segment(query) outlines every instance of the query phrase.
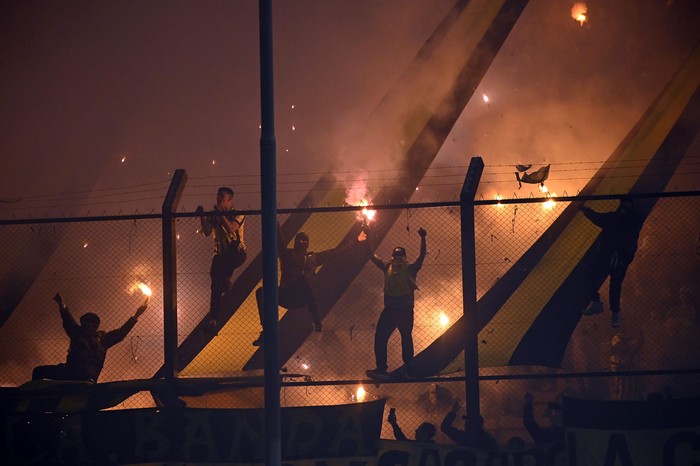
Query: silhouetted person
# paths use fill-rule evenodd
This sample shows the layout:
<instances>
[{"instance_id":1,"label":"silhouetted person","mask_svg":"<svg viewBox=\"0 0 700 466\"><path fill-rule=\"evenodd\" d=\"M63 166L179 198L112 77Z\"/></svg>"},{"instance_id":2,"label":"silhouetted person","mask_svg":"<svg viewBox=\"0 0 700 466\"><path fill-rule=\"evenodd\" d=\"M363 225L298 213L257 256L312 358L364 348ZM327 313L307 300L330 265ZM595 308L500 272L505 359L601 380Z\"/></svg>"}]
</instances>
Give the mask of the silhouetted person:
<instances>
[{"instance_id":1,"label":"silhouetted person","mask_svg":"<svg viewBox=\"0 0 700 466\"><path fill-rule=\"evenodd\" d=\"M144 303L126 323L119 328L108 332L99 330L100 320L98 315L90 312L82 315L78 324L69 310L65 305L60 294L58 292L53 298L57 303L65 332L70 339L70 343L66 363L55 365L39 366L33 369L32 380L44 379L97 382L105 361L107 350L123 340L134 327L138 318L147 309L148 297Z\"/></svg>"},{"instance_id":2,"label":"silhouetted person","mask_svg":"<svg viewBox=\"0 0 700 466\"><path fill-rule=\"evenodd\" d=\"M392 253L392 258L388 261L384 261L372 252L373 248L370 234L370 259L384 274L384 306L377 323L374 342L376 368L365 372L369 377L375 379L380 379L388 377L387 354L387 344L392 333L398 329L401 336L402 352L402 359L405 365L407 378L412 376L412 363L414 356L412 333L414 321L414 293L417 288L416 277L423 264L427 250L426 243L426 229L419 228L418 233L421 239L419 256L414 263L408 263L406 256L406 250L402 247L395 247Z\"/></svg>"},{"instance_id":3,"label":"silhouetted person","mask_svg":"<svg viewBox=\"0 0 700 466\"><path fill-rule=\"evenodd\" d=\"M312 319L314 331L320 332L324 329L319 315L317 302L314 289L314 285L317 269L343 253L344 248L337 247L319 252L309 251L309 236L304 232L297 233L294 239L294 244L292 248L287 247L288 240L283 236L281 229L278 224L278 254L281 271L281 276L278 288L278 300L279 306L289 309L307 307ZM256 299L261 326L263 322L263 299L264 291L262 287L256 289ZM255 347L263 344L263 331L253 343ZM362 232L357 240L364 241L366 235Z\"/></svg>"},{"instance_id":4,"label":"silhouetted person","mask_svg":"<svg viewBox=\"0 0 700 466\"><path fill-rule=\"evenodd\" d=\"M436 434L436 426L428 422L422 422L415 431L415 442L431 443L435 443L434 438ZM395 411L395 408L391 408L387 420L392 427L395 438L401 441L411 441L405 435L398 424Z\"/></svg>"},{"instance_id":5,"label":"silhouetted person","mask_svg":"<svg viewBox=\"0 0 700 466\"><path fill-rule=\"evenodd\" d=\"M461 406L459 400L455 400L450 411L448 411L441 424L441 431L449 437L455 444L459 445L479 448L490 451L498 451L499 447L498 443L492 435L484 429L483 425L484 421L482 416L479 416L477 420L478 424L475 438L470 438L466 431L458 429L452 425Z\"/></svg>"},{"instance_id":6,"label":"silhouetted person","mask_svg":"<svg viewBox=\"0 0 700 466\"><path fill-rule=\"evenodd\" d=\"M524 396L523 417L523 424L535 443L540 444L550 443L560 441L564 439L564 431L562 426L561 407L558 403L548 403L548 408L550 421L550 425L546 427L542 426L535 420L533 406L533 395L527 392Z\"/></svg>"},{"instance_id":7,"label":"silhouetted person","mask_svg":"<svg viewBox=\"0 0 700 466\"><path fill-rule=\"evenodd\" d=\"M213 234L215 242L214 253L210 269L211 287L211 293L209 313L209 323L211 328L217 327L223 317L221 312L222 298L230 289L232 284L231 280L234 270L245 262L247 255L247 251L244 241L244 225L245 216L237 215L232 203L234 193L232 189L227 187L220 187L217 192L213 215L205 216L203 207L198 205L196 212L200 214L201 232L206 236Z\"/></svg>"},{"instance_id":8,"label":"silhouetted person","mask_svg":"<svg viewBox=\"0 0 700 466\"><path fill-rule=\"evenodd\" d=\"M620 303L621 287L628 267L632 261L637 248L639 234L642 226L634 211L634 202L630 199L623 197L617 210L610 212L601 213L585 206L580 208L583 214L593 223L602 229L596 244L593 259L587 269L586 287L591 301L582 313L586 315L598 314L603 312L603 307L598 290L601 276L605 277L610 276L609 295L609 303L612 314L611 321L612 327L618 327L620 323Z\"/></svg>"}]
</instances>

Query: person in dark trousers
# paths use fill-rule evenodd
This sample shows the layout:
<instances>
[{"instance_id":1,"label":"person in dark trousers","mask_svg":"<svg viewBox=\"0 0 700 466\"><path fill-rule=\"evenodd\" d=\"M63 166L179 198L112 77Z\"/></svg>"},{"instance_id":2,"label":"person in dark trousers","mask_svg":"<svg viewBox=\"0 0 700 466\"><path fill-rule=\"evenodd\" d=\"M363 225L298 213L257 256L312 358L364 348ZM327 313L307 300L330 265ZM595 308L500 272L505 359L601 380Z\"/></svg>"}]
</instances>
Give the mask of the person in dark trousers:
<instances>
[{"instance_id":1,"label":"person in dark trousers","mask_svg":"<svg viewBox=\"0 0 700 466\"><path fill-rule=\"evenodd\" d=\"M200 217L201 227L201 233L208 237L213 234L215 243L214 252L210 269L211 287L211 294L209 312L209 325L213 330L221 323L222 315L222 298L231 288L233 271L244 263L247 257L247 250L244 240L244 223L245 217L236 213L232 203L234 192L230 187L220 187L217 192L216 201L212 215L205 216L203 206L198 206L196 210Z\"/></svg>"},{"instance_id":2,"label":"person in dark trousers","mask_svg":"<svg viewBox=\"0 0 700 466\"><path fill-rule=\"evenodd\" d=\"M583 311L583 315L592 315L602 313L603 307L598 290L598 286L601 275L610 276L609 295L610 309L612 313L611 324L613 328L620 326L620 304L621 288L627 269L632 261L637 248L638 239L642 225L635 214L633 200L623 197L617 210L610 212L601 213L585 206L580 208L583 214L593 223L602 229L597 242L593 258L586 272L586 285L591 301Z\"/></svg>"},{"instance_id":3,"label":"person in dark trousers","mask_svg":"<svg viewBox=\"0 0 700 466\"><path fill-rule=\"evenodd\" d=\"M304 232L297 233L294 239L294 244L292 248L287 247L288 242L284 237L278 224L278 255L280 263L281 275L278 291L278 300L279 306L289 309L307 307L312 319L314 331L322 333L323 327L318 311L318 306L314 290L314 285L317 269L343 253L344 248L334 248L318 252L309 251L309 235ZM256 299L261 326L263 322L263 287L256 289ZM261 346L263 342L263 331L253 343L254 346ZM363 231L357 239L363 242L366 236Z\"/></svg>"},{"instance_id":4,"label":"person in dark trousers","mask_svg":"<svg viewBox=\"0 0 700 466\"><path fill-rule=\"evenodd\" d=\"M415 431L415 441L425 443L435 443L436 427L432 423L426 422L422 422ZM397 422L395 408L391 408L387 420L392 427L395 439L401 441L411 441L405 435Z\"/></svg>"},{"instance_id":5,"label":"person in dark trousers","mask_svg":"<svg viewBox=\"0 0 700 466\"><path fill-rule=\"evenodd\" d=\"M524 394L523 419L523 424L535 443L540 444L546 444L564 440L564 432L561 421L562 407L558 403L552 402L548 403L548 412L550 420L550 426L546 427L540 426L535 419L534 415L533 404L534 396L530 393Z\"/></svg>"},{"instance_id":6,"label":"person in dark trousers","mask_svg":"<svg viewBox=\"0 0 700 466\"><path fill-rule=\"evenodd\" d=\"M441 424L441 431L446 435L457 445L479 448L489 451L498 451L499 447L498 443L494 437L490 433L485 430L483 425L484 421L482 416L478 416L478 424L476 438L470 438L466 430L462 430L457 428L452 425L461 406L460 401L455 400L450 410L444 418Z\"/></svg>"},{"instance_id":7,"label":"person in dark trousers","mask_svg":"<svg viewBox=\"0 0 700 466\"><path fill-rule=\"evenodd\" d=\"M386 262L374 254L370 236L370 259L384 274L384 306L376 326L374 345L376 368L366 371L367 376L374 379L388 378L387 353L387 344L392 333L398 329L401 336L402 352L402 359L405 365L406 377L412 377L412 364L414 353L412 334L414 319L414 293L417 288L416 277L423 264L427 250L426 243L426 229L419 228L418 233L421 239L419 256L414 263L408 263L406 256L406 250L402 247L396 247L392 253L392 258Z\"/></svg>"},{"instance_id":8,"label":"person in dark trousers","mask_svg":"<svg viewBox=\"0 0 700 466\"><path fill-rule=\"evenodd\" d=\"M78 324L64 302L61 296L58 292L53 298L57 303L65 332L70 339L70 343L66 363L55 365L39 366L33 369L32 380L48 379L55 380L84 381L96 383L102 370L108 349L122 341L134 327L138 319L147 308L148 297L144 303L126 323L119 328L108 332L99 330L100 320L99 315L89 312L82 315Z\"/></svg>"}]
</instances>

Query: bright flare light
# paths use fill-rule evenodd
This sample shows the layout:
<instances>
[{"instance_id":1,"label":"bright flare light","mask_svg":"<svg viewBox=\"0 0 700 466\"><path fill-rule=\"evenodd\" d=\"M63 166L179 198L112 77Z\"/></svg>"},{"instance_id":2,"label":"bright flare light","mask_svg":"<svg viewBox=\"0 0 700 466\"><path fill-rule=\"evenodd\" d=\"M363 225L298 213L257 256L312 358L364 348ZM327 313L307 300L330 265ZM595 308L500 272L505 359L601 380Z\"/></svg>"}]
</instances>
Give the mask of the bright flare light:
<instances>
[{"instance_id":1,"label":"bright flare light","mask_svg":"<svg viewBox=\"0 0 700 466\"><path fill-rule=\"evenodd\" d=\"M485 103L488 103L490 99L489 98L486 94L482 94L482 98Z\"/></svg>"},{"instance_id":2,"label":"bright flare light","mask_svg":"<svg viewBox=\"0 0 700 466\"><path fill-rule=\"evenodd\" d=\"M361 402L365 401L366 395L366 391L362 385L361 385L357 388L356 395L356 401Z\"/></svg>"},{"instance_id":3,"label":"bright flare light","mask_svg":"<svg viewBox=\"0 0 700 466\"><path fill-rule=\"evenodd\" d=\"M587 20L587 5L584 3L575 3L571 9L571 16L575 21L579 22L582 27Z\"/></svg>"},{"instance_id":4,"label":"bright flare light","mask_svg":"<svg viewBox=\"0 0 700 466\"><path fill-rule=\"evenodd\" d=\"M556 197L556 193L551 193L550 197L544 202L543 202L542 206L543 210L551 210L556 206L556 202L554 198Z\"/></svg>"},{"instance_id":5,"label":"bright flare light","mask_svg":"<svg viewBox=\"0 0 700 466\"><path fill-rule=\"evenodd\" d=\"M301 366L304 370L308 370L310 368L309 364L305 363L302 363Z\"/></svg>"},{"instance_id":6,"label":"bright flare light","mask_svg":"<svg viewBox=\"0 0 700 466\"><path fill-rule=\"evenodd\" d=\"M545 185L541 184L539 184L538 187L539 191L543 193L548 193L549 190L548 189Z\"/></svg>"},{"instance_id":7,"label":"bright flare light","mask_svg":"<svg viewBox=\"0 0 700 466\"><path fill-rule=\"evenodd\" d=\"M143 282L139 282L135 284L129 289L129 294L133 294L137 291L135 290L140 290L143 295L147 297L151 297L152 295L152 291L150 287L144 283Z\"/></svg>"},{"instance_id":8,"label":"bright flare light","mask_svg":"<svg viewBox=\"0 0 700 466\"><path fill-rule=\"evenodd\" d=\"M501 195L499 194L496 195L496 200L499 201L496 205L499 208L501 208L506 207L500 201L503 199Z\"/></svg>"},{"instance_id":9,"label":"bright flare light","mask_svg":"<svg viewBox=\"0 0 700 466\"><path fill-rule=\"evenodd\" d=\"M374 218L376 214L376 210L369 209L365 207L361 210L361 213L364 218L363 220L367 223L371 222ZM369 202L365 199L362 199L358 205L361 206L368 206Z\"/></svg>"},{"instance_id":10,"label":"bright flare light","mask_svg":"<svg viewBox=\"0 0 700 466\"><path fill-rule=\"evenodd\" d=\"M442 327L446 327L449 323L449 318L445 313L444 311L440 311L439 320L440 324Z\"/></svg>"}]
</instances>

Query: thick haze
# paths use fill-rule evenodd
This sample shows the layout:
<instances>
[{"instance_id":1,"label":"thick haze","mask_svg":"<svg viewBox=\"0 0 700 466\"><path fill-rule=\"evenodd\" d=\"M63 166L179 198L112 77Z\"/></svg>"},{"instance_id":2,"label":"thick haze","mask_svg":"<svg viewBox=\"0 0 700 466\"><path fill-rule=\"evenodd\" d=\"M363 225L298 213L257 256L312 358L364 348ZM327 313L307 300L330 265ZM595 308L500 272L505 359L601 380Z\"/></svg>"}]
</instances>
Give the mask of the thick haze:
<instances>
[{"instance_id":1,"label":"thick haze","mask_svg":"<svg viewBox=\"0 0 700 466\"><path fill-rule=\"evenodd\" d=\"M134 2L35 2L7 1L0 6L0 99L1 218L63 214L108 213L159 210L172 170L185 167L190 177L183 204L188 211L200 203L211 204L216 186L228 183L236 188L238 208L259 207L259 79L257 2L204 1ZM451 200L458 191L470 156L481 155L487 166L481 194L491 197L498 191L510 196L517 188L510 166L515 163L552 164L550 190L574 194L621 140L698 41L698 2L653 0L587 1L589 20L582 27L569 16L573 2L534 0L529 4L440 153L415 200ZM336 171L343 178L355 178L364 171L371 187L391 183L391 172L376 171L396 167L394 159L347 152L367 129L361 125L453 4L453 0L394 1L274 2L277 149L280 205L291 208L321 172ZM459 167L440 171L439 166Z\"/></svg>"}]
</instances>

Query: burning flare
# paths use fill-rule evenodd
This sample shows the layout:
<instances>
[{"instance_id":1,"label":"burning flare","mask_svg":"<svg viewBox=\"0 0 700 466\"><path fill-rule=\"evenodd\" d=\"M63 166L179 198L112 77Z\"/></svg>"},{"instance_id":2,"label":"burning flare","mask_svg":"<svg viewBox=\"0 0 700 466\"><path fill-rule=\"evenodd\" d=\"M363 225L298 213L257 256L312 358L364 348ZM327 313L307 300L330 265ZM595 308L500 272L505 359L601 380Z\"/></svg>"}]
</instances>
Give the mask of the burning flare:
<instances>
[{"instance_id":1,"label":"burning flare","mask_svg":"<svg viewBox=\"0 0 700 466\"><path fill-rule=\"evenodd\" d=\"M136 290L140 290L141 293L149 299L152 295L152 291L150 287L146 284L143 282L138 282L130 287L129 292L131 294L135 294Z\"/></svg>"},{"instance_id":2,"label":"burning flare","mask_svg":"<svg viewBox=\"0 0 700 466\"><path fill-rule=\"evenodd\" d=\"M580 2L574 4L571 9L571 16L575 21L579 22L582 27L587 20L587 4Z\"/></svg>"},{"instance_id":3,"label":"burning flare","mask_svg":"<svg viewBox=\"0 0 700 466\"><path fill-rule=\"evenodd\" d=\"M357 389L356 391L355 398L356 401L361 402L365 401L366 395L366 391L362 385L360 385Z\"/></svg>"},{"instance_id":4,"label":"burning flare","mask_svg":"<svg viewBox=\"0 0 700 466\"><path fill-rule=\"evenodd\" d=\"M365 223L369 223L370 222L374 219L376 212L376 210L369 209L365 207L361 210L361 213L364 218L362 219ZM359 205L361 206L368 206L369 202L364 199L360 201Z\"/></svg>"}]
</instances>

